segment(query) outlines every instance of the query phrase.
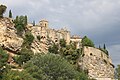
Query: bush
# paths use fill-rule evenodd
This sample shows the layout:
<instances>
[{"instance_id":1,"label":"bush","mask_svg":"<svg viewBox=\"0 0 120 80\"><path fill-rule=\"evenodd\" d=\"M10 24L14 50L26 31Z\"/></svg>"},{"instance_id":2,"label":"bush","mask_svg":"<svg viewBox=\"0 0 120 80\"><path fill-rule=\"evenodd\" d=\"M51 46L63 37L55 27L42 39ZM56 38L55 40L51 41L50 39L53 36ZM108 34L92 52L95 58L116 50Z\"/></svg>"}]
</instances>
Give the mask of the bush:
<instances>
[{"instance_id":1,"label":"bush","mask_svg":"<svg viewBox=\"0 0 120 80\"><path fill-rule=\"evenodd\" d=\"M6 72L5 71L4 75L3 75L1 80L37 80L35 79L28 73L24 71L21 72L17 71L10 70Z\"/></svg>"},{"instance_id":2,"label":"bush","mask_svg":"<svg viewBox=\"0 0 120 80\"><path fill-rule=\"evenodd\" d=\"M60 46L62 47L66 47L66 41L64 39L60 39Z\"/></svg>"},{"instance_id":3,"label":"bush","mask_svg":"<svg viewBox=\"0 0 120 80\"><path fill-rule=\"evenodd\" d=\"M9 55L0 47L0 68L1 68L6 65L6 64L8 60Z\"/></svg>"},{"instance_id":4,"label":"bush","mask_svg":"<svg viewBox=\"0 0 120 80\"><path fill-rule=\"evenodd\" d=\"M27 16L16 16L16 17L15 21L14 19L15 27L17 29L17 33L19 36L23 36L22 35L25 30L25 28L27 24Z\"/></svg>"},{"instance_id":5,"label":"bush","mask_svg":"<svg viewBox=\"0 0 120 80\"><path fill-rule=\"evenodd\" d=\"M82 45L85 46L87 46L94 47L94 43L86 36L84 37L83 37L82 41Z\"/></svg>"},{"instance_id":6,"label":"bush","mask_svg":"<svg viewBox=\"0 0 120 80\"><path fill-rule=\"evenodd\" d=\"M80 78L83 77L79 75L83 75L85 76L84 74L80 74L79 72L75 70L73 66L70 64L64 59L58 55L51 54L47 54L45 55L37 55L25 64L24 68L27 69L25 70L29 72L27 73L29 73L35 78L38 80L74 80L72 79L77 80L81 80ZM87 77L84 77L82 80L87 80Z\"/></svg>"},{"instance_id":7,"label":"bush","mask_svg":"<svg viewBox=\"0 0 120 80\"><path fill-rule=\"evenodd\" d=\"M0 5L0 18L2 18L4 13L5 12L7 7L4 5Z\"/></svg>"},{"instance_id":8,"label":"bush","mask_svg":"<svg viewBox=\"0 0 120 80\"><path fill-rule=\"evenodd\" d=\"M25 33L24 44L22 45L29 46L30 46L34 39L34 37L31 33L31 31L30 33L29 31Z\"/></svg>"},{"instance_id":9,"label":"bush","mask_svg":"<svg viewBox=\"0 0 120 80\"><path fill-rule=\"evenodd\" d=\"M18 53L19 55L14 57L14 61L21 66L22 65L24 64L22 63L25 63L31 59L33 55L33 52L29 49L24 48L19 52Z\"/></svg>"}]
</instances>

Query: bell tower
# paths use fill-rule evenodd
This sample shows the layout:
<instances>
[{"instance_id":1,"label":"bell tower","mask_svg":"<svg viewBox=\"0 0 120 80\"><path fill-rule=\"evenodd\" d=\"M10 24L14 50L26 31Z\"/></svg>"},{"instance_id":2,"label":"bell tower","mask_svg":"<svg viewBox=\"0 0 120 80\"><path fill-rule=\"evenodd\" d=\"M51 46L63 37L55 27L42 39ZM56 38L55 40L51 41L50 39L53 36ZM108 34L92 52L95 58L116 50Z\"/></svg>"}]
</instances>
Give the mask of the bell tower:
<instances>
[{"instance_id":1,"label":"bell tower","mask_svg":"<svg viewBox=\"0 0 120 80\"><path fill-rule=\"evenodd\" d=\"M40 27L48 28L48 21L43 19L42 21L41 19L40 23L39 21Z\"/></svg>"}]
</instances>

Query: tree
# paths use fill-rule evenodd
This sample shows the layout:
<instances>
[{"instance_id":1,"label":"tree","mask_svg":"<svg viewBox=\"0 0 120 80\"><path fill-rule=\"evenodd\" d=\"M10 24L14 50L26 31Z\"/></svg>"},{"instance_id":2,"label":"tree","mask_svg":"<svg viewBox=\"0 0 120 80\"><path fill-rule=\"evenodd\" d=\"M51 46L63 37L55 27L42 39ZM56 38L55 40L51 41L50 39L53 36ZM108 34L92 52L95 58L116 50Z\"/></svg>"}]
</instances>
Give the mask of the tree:
<instances>
[{"instance_id":1,"label":"tree","mask_svg":"<svg viewBox=\"0 0 120 80\"><path fill-rule=\"evenodd\" d=\"M4 13L5 13L7 7L4 5L0 5L0 18L2 18Z\"/></svg>"},{"instance_id":2,"label":"tree","mask_svg":"<svg viewBox=\"0 0 120 80\"><path fill-rule=\"evenodd\" d=\"M12 18L12 13L10 9L9 12L9 18Z\"/></svg>"},{"instance_id":3,"label":"tree","mask_svg":"<svg viewBox=\"0 0 120 80\"><path fill-rule=\"evenodd\" d=\"M120 65L117 65L116 71L118 80L120 80Z\"/></svg>"},{"instance_id":4,"label":"tree","mask_svg":"<svg viewBox=\"0 0 120 80\"><path fill-rule=\"evenodd\" d=\"M2 73L5 75L3 75L1 80L37 80L30 75L30 74L25 71L20 71L22 72L18 71L8 70L9 71Z\"/></svg>"},{"instance_id":5,"label":"tree","mask_svg":"<svg viewBox=\"0 0 120 80\"><path fill-rule=\"evenodd\" d=\"M23 32L25 32L26 27L27 23L27 16L16 16L16 17L15 21L14 19L15 27L17 30L17 34L20 36L22 36Z\"/></svg>"},{"instance_id":6,"label":"tree","mask_svg":"<svg viewBox=\"0 0 120 80\"><path fill-rule=\"evenodd\" d=\"M103 49L106 50L106 45L104 43Z\"/></svg>"},{"instance_id":7,"label":"tree","mask_svg":"<svg viewBox=\"0 0 120 80\"><path fill-rule=\"evenodd\" d=\"M60 39L60 46L62 47L66 47L66 41L64 39Z\"/></svg>"},{"instance_id":8,"label":"tree","mask_svg":"<svg viewBox=\"0 0 120 80\"><path fill-rule=\"evenodd\" d=\"M94 43L86 36L84 36L82 40L82 44L83 46L87 46L94 47Z\"/></svg>"},{"instance_id":9,"label":"tree","mask_svg":"<svg viewBox=\"0 0 120 80\"><path fill-rule=\"evenodd\" d=\"M35 26L35 21L33 21L33 26Z\"/></svg>"},{"instance_id":10,"label":"tree","mask_svg":"<svg viewBox=\"0 0 120 80\"><path fill-rule=\"evenodd\" d=\"M34 53L33 54L32 50L26 48L22 48L20 52L18 52L19 55L14 57L14 61L18 64L20 65L18 66L21 66L25 63L31 59Z\"/></svg>"},{"instance_id":11,"label":"tree","mask_svg":"<svg viewBox=\"0 0 120 80\"><path fill-rule=\"evenodd\" d=\"M28 19L27 21L27 16L25 14L25 26L27 25Z\"/></svg>"},{"instance_id":12,"label":"tree","mask_svg":"<svg viewBox=\"0 0 120 80\"><path fill-rule=\"evenodd\" d=\"M6 65L8 59L8 55L0 46L0 69L4 66Z\"/></svg>"},{"instance_id":13,"label":"tree","mask_svg":"<svg viewBox=\"0 0 120 80\"><path fill-rule=\"evenodd\" d=\"M59 54L58 49L59 51L59 49L58 45L54 43L53 45L48 48L48 50L50 53Z\"/></svg>"},{"instance_id":14,"label":"tree","mask_svg":"<svg viewBox=\"0 0 120 80\"><path fill-rule=\"evenodd\" d=\"M34 77L32 78L36 78L38 80L82 80L80 79L81 75L78 71L77 72L71 64L70 64L64 59L60 56L59 55L51 54L47 54L45 55L38 55L34 56L31 60L26 63L24 67L28 73L29 73ZM84 79L87 78L87 75L83 80L87 80L88 79Z\"/></svg>"},{"instance_id":15,"label":"tree","mask_svg":"<svg viewBox=\"0 0 120 80\"><path fill-rule=\"evenodd\" d=\"M34 36L30 33L32 32L27 31L25 34L24 43L25 46L29 47L32 43L34 39Z\"/></svg>"},{"instance_id":16,"label":"tree","mask_svg":"<svg viewBox=\"0 0 120 80\"><path fill-rule=\"evenodd\" d=\"M3 73L5 70L8 59L9 55L1 48L3 47L0 47L0 79L2 77Z\"/></svg>"}]
</instances>

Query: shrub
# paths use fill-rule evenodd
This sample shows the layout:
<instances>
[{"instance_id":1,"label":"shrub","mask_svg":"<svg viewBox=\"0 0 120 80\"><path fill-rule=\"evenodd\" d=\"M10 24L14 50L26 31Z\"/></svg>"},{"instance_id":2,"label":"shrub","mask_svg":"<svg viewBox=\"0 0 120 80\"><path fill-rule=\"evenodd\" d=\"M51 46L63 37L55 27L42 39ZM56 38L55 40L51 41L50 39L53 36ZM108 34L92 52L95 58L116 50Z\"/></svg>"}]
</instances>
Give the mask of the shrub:
<instances>
[{"instance_id":1,"label":"shrub","mask_svg":"<svg viewBox=\"0 0 120 80\"><path fill-rule=\"evenodd\" d=\"M87 46L94 47L94 43L86 36L84 37L83 37L82 41L82 45L85 46Z\"/></svg>"},{"instance_id":2,"label":"shrub","mask_svg":"<svg viewBox=\"0 0 120 80\"><path fill-rule=\"evenodd\" d=\"M82 80L79 78L83 77L80 75L84 75L85 77L85 74L81 74L77 71L76 71L72 65L70 64L64 59L60 56L58 55L51 54L47 54L45 55L37 55L25 64L24 68L27 69L25 70L29 72L27 73L29 73L35 78L38 80ZM83 80L87 80L87 76L82 79Z\"/></svg>"},{"instance_id":3,"label":"shrub","mask_svg":"<svg viewBox=\"0 0 120 80\"><path fill-rule=\"evenodd\" d=\"M5 13L7 7L4 5L0 5L0 18L2 18L4 13Z\"/></svg>"}]
</instances>

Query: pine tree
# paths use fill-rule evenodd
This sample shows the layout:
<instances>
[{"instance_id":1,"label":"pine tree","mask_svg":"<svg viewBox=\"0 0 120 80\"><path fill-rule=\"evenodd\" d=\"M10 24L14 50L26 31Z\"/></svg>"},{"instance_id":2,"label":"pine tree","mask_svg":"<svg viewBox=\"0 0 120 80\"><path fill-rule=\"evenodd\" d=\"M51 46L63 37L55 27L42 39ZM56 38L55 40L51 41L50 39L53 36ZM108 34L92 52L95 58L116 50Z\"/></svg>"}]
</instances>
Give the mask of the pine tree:
<instances>
[{"instance_id":1,"label":"pine tree","mask_svg":"<svg viewBox=\"0 0 120 80\"><path fill-rule=\"evenodd\" d=\"M9 18L12 18L12 13L10 9L9 12Z\"/></svg>"}]
</instances>

